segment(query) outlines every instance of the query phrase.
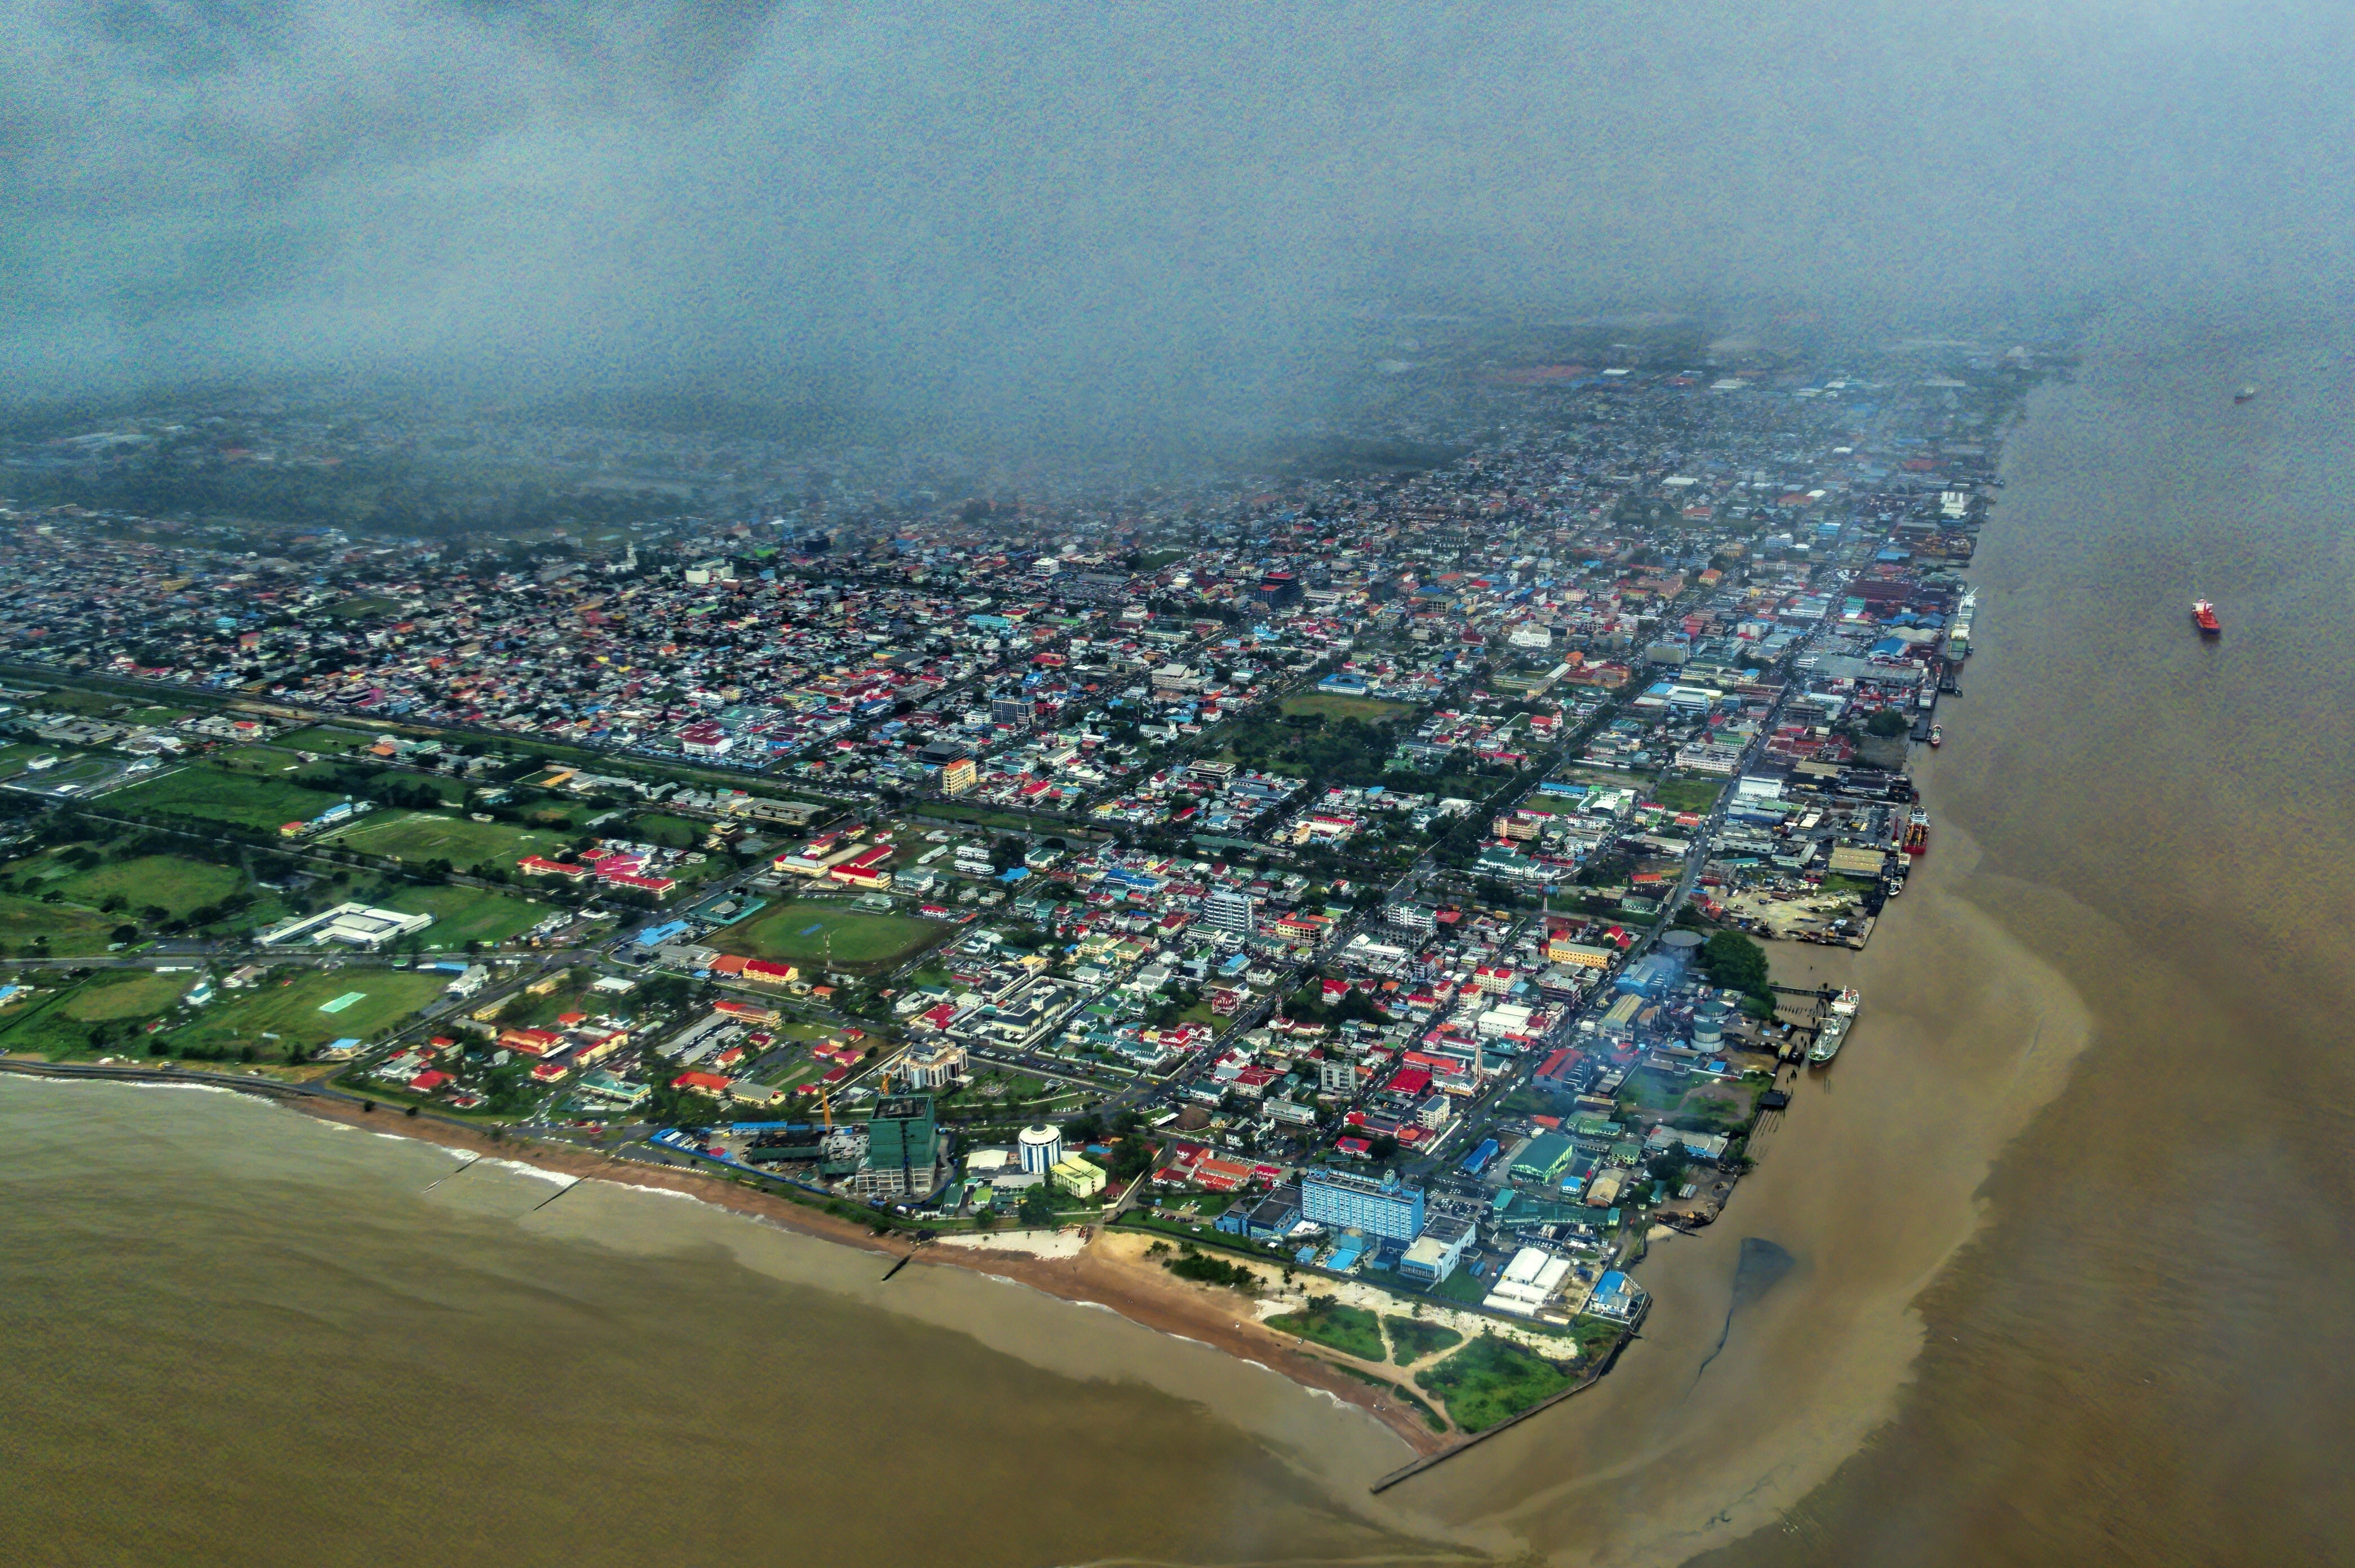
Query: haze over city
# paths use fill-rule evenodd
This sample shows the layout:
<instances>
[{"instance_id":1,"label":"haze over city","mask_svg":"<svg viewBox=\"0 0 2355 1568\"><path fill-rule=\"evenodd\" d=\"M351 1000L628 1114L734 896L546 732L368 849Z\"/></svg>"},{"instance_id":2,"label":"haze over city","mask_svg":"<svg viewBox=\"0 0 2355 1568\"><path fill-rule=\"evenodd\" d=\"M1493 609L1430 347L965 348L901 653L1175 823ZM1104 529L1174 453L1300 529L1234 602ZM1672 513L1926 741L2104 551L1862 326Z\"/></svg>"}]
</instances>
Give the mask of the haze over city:
<instances>
[{"instance_id":1,"label":"haze over city","mask_svg":"<svg viewBox=\"0 0 2355 1568\"><path fill-rule=\"evenodd\" d=\"M18 0L6 72L12 303L1 358L21 395L227 377L391 369L498 389L671 379L795 389L1043 431L1248 412L1319 361L1337 317L1426 310L1502 309L1541 318L1696 307L1732 326L1811 310L1852 330L2082 309L2108 298L2292 292L2347 273L2348 14L2326 5L1101 6L278 3L80 6Z\"/></svg>"}]
</instances>

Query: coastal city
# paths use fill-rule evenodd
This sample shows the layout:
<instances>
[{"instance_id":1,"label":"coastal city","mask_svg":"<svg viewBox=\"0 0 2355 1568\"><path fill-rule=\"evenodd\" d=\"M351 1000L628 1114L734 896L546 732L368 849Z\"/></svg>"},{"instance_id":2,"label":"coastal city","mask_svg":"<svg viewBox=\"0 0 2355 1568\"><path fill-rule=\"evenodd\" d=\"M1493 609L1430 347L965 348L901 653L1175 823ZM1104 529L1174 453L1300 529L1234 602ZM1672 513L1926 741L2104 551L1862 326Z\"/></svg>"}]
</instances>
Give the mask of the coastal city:
<instances>
[{"instance_id":1,"label":"coastal city","mask_svg":"<svg viewBox=\"0 0 2355 1568\"><path fill-rule=\"evenodd\" d=\"M1725 1213L1791 1099L1872 1040L1869 996L1776 979L1785 953L1862 947L1938 834L1908 774L1964 688L1976 602L1968 568L2019 400L2062 361L2009 343L1911 342L1834 355L1657 332L1530 343L1430 327L1392 347L1359 404L1278 452L1154 480L990 472L952 452L666 434L574 410L519 426L265 397L144 410L0 443L0 1069L197 1077L501 1148L694 1176L719 1204L760 1196L930 1261L1099 1256L1231 1303L1444 1453L1591 1384L1645 1321L1647 1250Z\"/></svg>"}]
</instances>

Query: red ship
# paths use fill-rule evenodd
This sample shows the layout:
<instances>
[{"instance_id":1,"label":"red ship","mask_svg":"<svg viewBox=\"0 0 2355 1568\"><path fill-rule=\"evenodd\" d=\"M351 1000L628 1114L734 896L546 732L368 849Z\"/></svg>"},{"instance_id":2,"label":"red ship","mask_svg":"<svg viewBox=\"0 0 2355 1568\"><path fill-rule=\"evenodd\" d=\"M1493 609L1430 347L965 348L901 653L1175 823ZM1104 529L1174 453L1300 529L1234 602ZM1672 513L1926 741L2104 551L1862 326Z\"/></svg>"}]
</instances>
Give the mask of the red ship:
<instances>
[{"instance_id":1,"label":"red ship","mask_svg":"<svg viewBox=\"0 0 2355 1568\"><path fill-rule=\"evenodd\" d=\"M1916 856L1927 853L1930 819L1925 812L1915 808L1911 814L1901 845L1903 853Z\"/></svg>"},{"instance_id":2,"label":"red ship","mask_svg":"<svg viewBox=\"0 0 2355 1568\"><path fill-rule=\"evenodd\" d=\"M2204 636L2217 636L2221 635L2221 624L2211 603L2203 599L2193 603L2191 609L2191 617L2199 632Z\"/></svg>"}]
</instances>

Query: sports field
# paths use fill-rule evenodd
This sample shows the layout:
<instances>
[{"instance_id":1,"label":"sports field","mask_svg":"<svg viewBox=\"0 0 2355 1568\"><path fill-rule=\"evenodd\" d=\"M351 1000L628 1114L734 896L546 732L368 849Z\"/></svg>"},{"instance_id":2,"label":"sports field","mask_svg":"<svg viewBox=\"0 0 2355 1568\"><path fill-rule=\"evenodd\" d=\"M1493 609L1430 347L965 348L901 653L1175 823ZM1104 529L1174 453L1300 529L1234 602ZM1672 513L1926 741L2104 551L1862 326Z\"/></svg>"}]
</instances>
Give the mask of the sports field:
<instances>
[{"instance_id":1,"label":"sports field","mask_svg":"<svg viewBox=\"0 0 2355 1568\"><path fill-rule=\"evenodd\" d=\"M346 1036L368 1040L413 1014L434 997L447 982L447 975L368 967L271 976L251 991L223 993L190 1023L171 1033L173 1046L233 1051L247 1044L275 1053L290 1042L309 1051ZM353 993L360 996L334 1013L320 1008Z\"/></svg>"},{"instance_id":2,"label":"sports field","mask_svg":"<svg viewBox=\"0 0 2355 1568\"><path fill-rule=\"evenodd\" d=\"M521 897L467 887L400 886L373 901L404 912L432 914L435 923L416 936L419 945L429 951L462 950L469 942L504 943L522 934L552 912L549 907L529 902Z\"/></svg>"},{"instance_id":3,"label":"sports field","mask_svg":"<svg viewBox=\"0 0 2355 1568\"><path fill-rule=\"evenodd\" d=\"M341 801L340 795L305 788L273 778L238 775L199 763L115 791L105 798L110 808L208 819L260 829L274 829L290 821L308 821Z\"/></svg>"},{"instance_id":4,"label":"sports field","mask_svg":"<svg viewBox=\"0 0 2355 1568\"><path fill-rule=\"evenodd\" d=\"M708 939L719 950L746 956L803 964L826 964L848 973L873 972L890 967L932 943L952 928L943 924L910 916L859 911L847 906L794 901L764 911Z\"/></svg>"},{"instance_id":5,"label":"sports field","mask_svg":"<svg viewBox=\"0 0 2355 1568\"><path fill-rule=\"evenodd\" d=\"M1414 711L1413 705L1340 693L1309 692L1284 699L1279 711L1287 716L1320 714L1329 719L1357 718L1372 723L1406 715Z\"/></svg>"},{"instance_id":6,"label":"sports field","mask_svg":"<svg viewBox=\"0 0 2355 1568\"><path fill-rule=\"evenodd\" d=\"M567 845L564 835L547 830L528 830L501 822L475 823L463 815L395 810L375 812L327 837L337 846L415 863L444 859L462 869L486 859L510 869L517 860L533 854L551 855Z\"/></svg>"}]
</instances>

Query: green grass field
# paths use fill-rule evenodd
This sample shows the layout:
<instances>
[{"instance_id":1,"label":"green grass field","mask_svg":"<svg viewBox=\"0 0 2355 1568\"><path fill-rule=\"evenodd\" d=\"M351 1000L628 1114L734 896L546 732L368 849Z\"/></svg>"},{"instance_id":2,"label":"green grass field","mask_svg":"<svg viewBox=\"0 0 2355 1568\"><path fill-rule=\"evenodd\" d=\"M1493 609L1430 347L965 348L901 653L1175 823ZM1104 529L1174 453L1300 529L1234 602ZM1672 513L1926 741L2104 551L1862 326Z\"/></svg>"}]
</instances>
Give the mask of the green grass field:
<instances>
[{"instance_id":1,"label":"green grass field","mask_svg":"<svg viewBox=\"0 0 2355 1568\"><path fill-rule=\"evenodd\" d=\"M272 975L253 990L224 993L192 1022L171 1033L173 1048L185 1051L192 1047L231 1052L252 1044L272 1054L291 1043L310 1051L345 1036L368 1040L410 1017L439 994L449 976L437 972L423 973L375 968L347 968L334 972L303 971L291 976ZM321 1006L354 991L362 997L335 1014L320 1011Z\"/></svg>"},{"instance_id":2,"label":"green grass field","mask_svg":"<svg viewBox=\"0 0 2355 1568\"><path fill-rule=\"evenodd\" d=\"M120 896L128 909L134 912L152 905L166 909L174 918L184 916L200 905L216 903L244 888L244 876L233 868L165 854L105 863L87 872L44 856L9 868L21 888L58 891L69 902L94 910L111 897Z\"/></svg>"},{"instance_id":3,"label":"green grass field","mask_svg":"<svg viewBox=\"0 0 2355 1568\"><path fill-rule=\"evenodd\" d=\"M144 1051L144 1043L135 1026L159 1015L170 1013L192 982L192 976L139 972L102 976L57 996L40 997L0 1014L0 1051L37 1053L52 1058L91 1054L101 1050L122 1052ZM111 1024L109 1043L101 1047L91 1039L93 1029Z\"/></svg>"},{"instance_id":4,"label":"green grass field","mask_svg":"<svg viewBox=\"0 0 2355 1568\"><path fill-rule=\"evenodd\" d=\"M1337 693L1308 692L1284 699L1279 710L1284 716L1322 715L1330 720L1356 718L1371 723L1399 718L1416 710L1409 704Z\"/></svg>"},{"instance_id":5,"label":"green grass field","mask_svg":"<svg viewBox=\"0 0 2355 1568\"><path fill-rule=\"evenodd\" d=\"M165 816L194 817L261 829L274 829L290 821L309 820L340 801L340 796L275 779L240 775L200 763L116 791L105 797L108 807Z\"/></svg>"},{"instance_id":6,"label":"green grass field","mask_svg":"<svg viewBox=\"0 0 2355 1568\"><path fill-rule=\"evenodd\" d=\"M287 775L290 782L307 766L301 758L290 751L271 744L254 743L215 753L207 759L206 766L248 776L272 777Z\"/></svg>"},{"instance_id":7,"label":"green grass field","mask_svg":"<svg viewBox=\"0 0 2355 1568\"><path fill-rule=\"evenodd\" d=\"M57 711L86 715L103 714L123 704L126 699L108 693L59 688L48 691L37 703L38 707Z\"/></svg>"},{"instance_id":8,"label":"green grass field","mask_svg":"<svg viewBox=\"0 0 2355 1568\"><path fill-rule=\"evenodd\" d=\"M192 976L145 972L131 972L94 978L58 1002L55 1011L81 1022L150 1018L170 1009L191 986Z\"/></svg>"},{"instance_id":9,"label":"green grass field","mask_svg":"<svg viewBox=\"0 0 2355 1568\"><path fill-rule=\"evenodd\" d=\"M376 902L404 912L432 914L435 923L418 935L418 943L428 951L461 950L470 942L506 943L527 931L551 912L545 906L530 903L521 897L464 887L430 887L410 885L391 889Z\"/></svg>"},{"instance_id":10,"label":"green grass field","mask_svg":"<svg viewBox=\"0 0 2355 1568\"><path fill-rule=\"evenodd\" d=\"M328 837L336 846L417 863L441 859L463 869L485 859L511 869L516 862L531 854L549 855L565 847L567 838L555 832L528 830L501 822L475 823L462 815L390 810L375 812Z\"/></svg>"},{"instance_id":11,"label":"green grass field","mask_svg":"<svg viewBox=\"0 0 2355 1568\"><path fill-rule=\"evenodd\" d=\"M1436 1367L1417 1376L1422 1387L1441 1399L1453 1424L1468 1434L1482 1431L1570 1387L1570 1375L1514 1342L1485 1333Z\"/></svg>"},{"instance_id":12,"label":"green grass field","mask_svg":"<svg viewBox=\"0 0 2355 1568\"><path fill-rule=\"evenodd\" d=\"M1311 1296L1309 1307L1300 1311L1274 1316L1265 1320L1268 1327L1281 1332L1294 1334L1366 1361L1380 1362L1386 1358L1376 1314L1367 1309L1340 1304L1332 1297Z\"/></svg>"},{"instance_id":13,"label":"green grass field","mask_svg":"<svg viewBox=\"0 0 2355 1568\"><path fill-rule=\"evenodd\" d=\"M1725 787L1725 781L1710 779L1669 779L1662 782L1647 793L1647 798L1678 812L1705 813L1713 807Z\"/></svg>"},{"instance_id":14,"label":"green grass field","mask_svg":"<svg viewBox=\"0 0 2355 1568\"><path fill-rule=\"evenodd\" d=\"M862 912L845 906L791 901L722 931L708 940L719 950L747 956L804 964L831 962L836 968L852 972L887 968L922 949L951 929L943 924L913 917Z\"/></svg>"},{"instance_id":15,"label":"green grass field","mask_svg":"<svg viewBox=\"0 0 2355 1568\"><path fill-rule=\"evenodd\" d=\"M1392 1316L1383 1319L1394 1348L1394 1358L1398 1364L1406 1365L1434 1352L1450 1349L1462 1342L1463 1336L1455 1329L1414 1318Z\"/></svg>"},{"instance_id":16,"label":"green grass field","mask_svg":"<svg viewBox=\"0 0 2355 1568\"><path fill-rule=\"evenodd\" d=\"M702 843L709 830L701 825L685 818L660 813L648 813L638 816L618 829L615 836L637 842L653 844L683 850L694 848Z\"/></svg>"},{"instance_id":17,"label":"green grass field","mask_svg":"<svg viewBox=\"0 0 2355 1568\"><path fill-rule=\"evenodd\" d=\"M274 743L283 747L322 754L342 753L362 750L374 744L380 737L375 733L321 725L299 730L279 737Z\"/></svg>"}]
</instances>

